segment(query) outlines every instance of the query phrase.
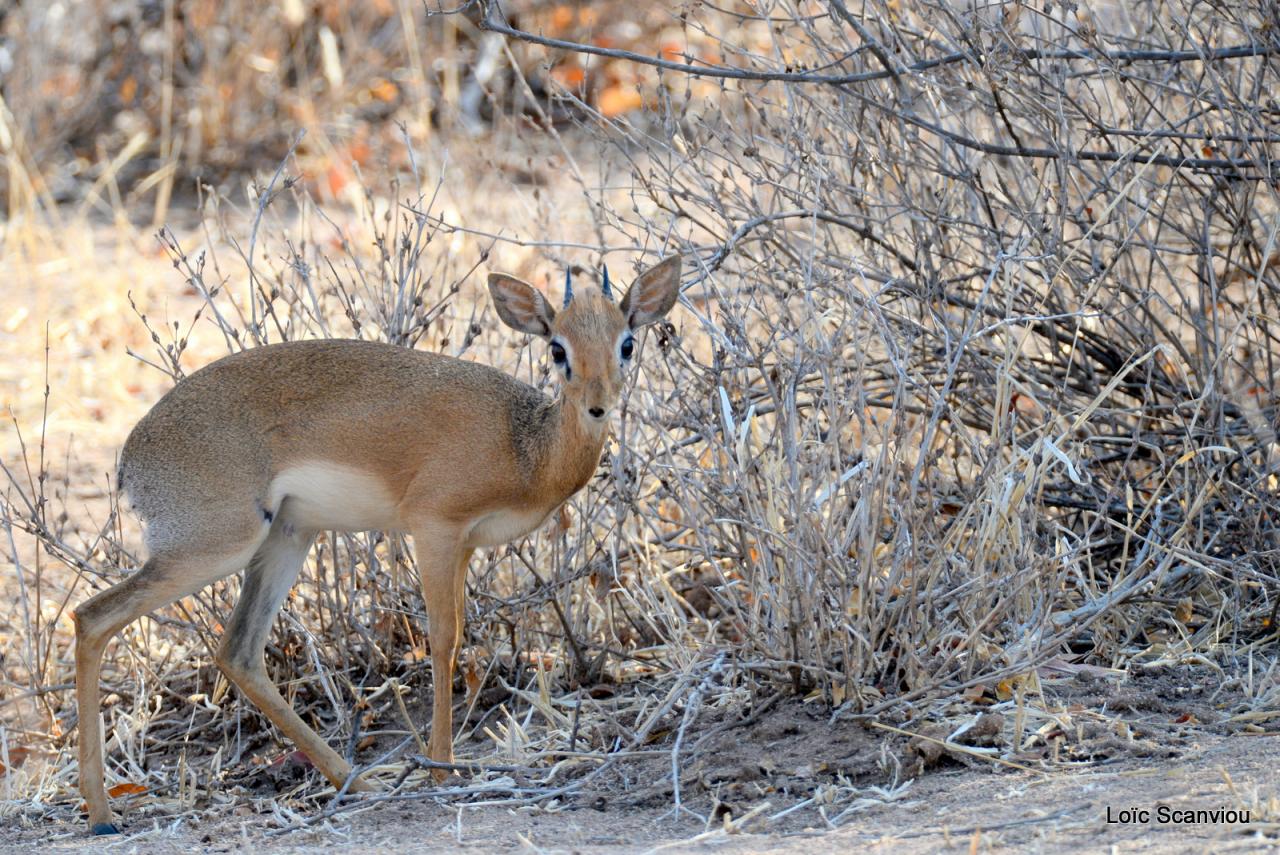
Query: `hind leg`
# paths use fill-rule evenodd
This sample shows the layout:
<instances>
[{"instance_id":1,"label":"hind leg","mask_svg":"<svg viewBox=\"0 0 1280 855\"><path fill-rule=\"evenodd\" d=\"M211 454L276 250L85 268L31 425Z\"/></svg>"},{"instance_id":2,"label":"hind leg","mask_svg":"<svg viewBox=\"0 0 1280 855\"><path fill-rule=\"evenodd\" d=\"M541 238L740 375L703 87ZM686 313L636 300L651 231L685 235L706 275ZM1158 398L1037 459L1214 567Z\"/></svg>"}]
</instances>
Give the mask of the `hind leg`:
<instances>
[{"instance_id":1,"label":"hind leg","mask_svg":"<svg viewBox=\"0 0 1280 855\"><path fill-rule=\"evenodd\" d=\"M80 788L88 809L88 823L94 834L116 833L105 791L99 681L101 661L106 644L119 630L139 617L198 591L215 581L239 570L249 559L258 543L253 543L242 551L220 557L179 555L172 550L152 556L142 568L111 588L98 593L75 609L73 614L76 630L76 688L79 734L79 760Z\"/></svg>"},{"instance_id":2,"label":"hind leg","mask_svg":"<svg viewBox=\"0 0 1280 855\"><path fill-rule=\"evenodd\" d=\"M303 721L282 696L266 671L263 653L273 620L302 568L314 537L314 532L294 531L288 522L287 501L268 536L246 569L242 592L217 654L217 664L249 699L304 753L335 787L341 790L352 772L346 761ZM358 780L347 787L349 791L366 789Z\"/></svg>"}]
</instances>

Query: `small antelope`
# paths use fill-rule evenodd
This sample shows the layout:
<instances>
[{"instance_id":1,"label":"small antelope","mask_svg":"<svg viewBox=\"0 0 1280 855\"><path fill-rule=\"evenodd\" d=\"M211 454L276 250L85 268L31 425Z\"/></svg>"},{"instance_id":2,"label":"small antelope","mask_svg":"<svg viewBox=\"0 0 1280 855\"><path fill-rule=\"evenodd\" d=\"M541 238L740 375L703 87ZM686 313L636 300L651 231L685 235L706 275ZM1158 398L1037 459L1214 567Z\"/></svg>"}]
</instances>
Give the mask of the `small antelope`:
<instances>
[{"instance_id":1,"label":"small antelope","mask_svg":"<svg viewBox=\"0 0 1280 855\"><path fill-rule=\"evenodd\" d=\"M432 760L452 763L452 682L464 614L465 572L473 549L500 545L533 531L589 480L598 465L608 423L633 355L634 331L665 316L679 295L680 259L672 255L640 275L618 305L613 302L606 271L602 287L574 296L567 275L564 307L557 313L534 287L508 275L492 273L487 282L498 316L512 329L546 339L562 385L556 400L492 367L401 347L356 340L317 340L268 345L221 358L175 385L133 429L121 453L118 480L144 523L148 559L140 570L75 608L80 783L92 832L117 833L104 789L99 677L104 646L114 634L139 617L243 569L242 592L215 656L219 667L337 788L346 784L352 769L288 705L266 673L263 653L271 624L301 569L317 531L407 531L413 538L427 612L434 696L428 751ZM357 779L348 789L368 789Z\"/></svg>"}]
</instances>

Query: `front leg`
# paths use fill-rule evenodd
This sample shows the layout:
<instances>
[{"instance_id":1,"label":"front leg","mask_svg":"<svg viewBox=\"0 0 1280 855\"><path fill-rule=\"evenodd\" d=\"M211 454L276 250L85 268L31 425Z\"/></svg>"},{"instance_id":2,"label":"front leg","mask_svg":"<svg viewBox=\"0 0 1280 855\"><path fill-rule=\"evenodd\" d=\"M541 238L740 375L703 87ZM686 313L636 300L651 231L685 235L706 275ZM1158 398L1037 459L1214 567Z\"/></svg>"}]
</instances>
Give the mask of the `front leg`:
<instances>
[{"instance_id":1,"label":"front leg","mask_svg":"<svg viewBox=\"0 0 1280 855\"><path fill-rule=\"evenodd\" d=\"M465 595L465 574L471 550L463 548L459 537L455 533L433 528L415 529L414 542L428 622L428 636L432 662L433 710L428 747L429 759L443 763L453 763L452 708L452 692L454 668L462 633L463 599ZM447 770L440 770L435 777L442 778L447 775Z\"/></svg>"}]
</instances>

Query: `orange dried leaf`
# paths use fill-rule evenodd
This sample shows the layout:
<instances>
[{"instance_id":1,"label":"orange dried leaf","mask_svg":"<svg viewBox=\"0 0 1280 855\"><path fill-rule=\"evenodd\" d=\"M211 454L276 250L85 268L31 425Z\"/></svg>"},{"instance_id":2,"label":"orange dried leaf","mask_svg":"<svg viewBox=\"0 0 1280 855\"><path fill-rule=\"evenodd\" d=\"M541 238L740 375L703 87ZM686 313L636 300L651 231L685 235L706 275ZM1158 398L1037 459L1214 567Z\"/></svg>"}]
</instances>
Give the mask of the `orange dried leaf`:
<instances>
[{"instance_id":1,"label":"orange dried leaf","mask_svg":"<svg viewBox=\"0 0 1280 855\"><path fill-rule=\"evenodd\" d=\"M575 88L581 86L585 81L586 75L585 71L582 67L575 65L559 65L552 69L551 74L556 81L567 88Z\"/></svg>"},{"instance_id":2,"label":"orange dried leaf","mask_svg":"<svg viewBox=\"0 0 1280 855\"><path fill-rule=\"evenodd\" d=\"M122 102L127 103L132 102L137 92L138 85L136 80L133 76L129 76L121 83L119 91L119 96Z\"/></svg>"},{"instance_id":3,"label":"orange dried leaf","mask_svg":"<svg viewBox=\"0 0 1280 855\"><path fill-rule=\"evenodd\" d=\"M348 159L355 162L361 166L366 166L371 158L371 150L368 144L362 141L355 141L348 147Z\"/></svg>"},{"instance_id":4,"label":"orange dried leaf","mask_svg":"<svg viewBox=\"0 0 1280 855\"><path fill-rule=\"evenodd\" d=\"M552 13L552 17L551 26L553 30L562 32L573 24L575 17L574 9L567 5L560 5L555 8Z\"/></svg>"},{"instance_id":5,"label":"orange dried leaf","mask_svg":"<svg viewBox=\"0 0 1280 855\"><path fill-rule=\"evenodd\" d=\"M479 691L482 685L482 680L478 670L473 663L469 663L464 673L464 678L467 689L467 694L468 698L474 698Z\"/></svg>"},{"instance_id":6,"label":"orange dried leaf","mask_svg":"<svg viewBox=\"0 0 1280 855\"><path fill-rule=\"evenodd\" d=\"M330 193L336 196L344 189L348 182L348 177L345 170L335 164L329 167L326 172L326 179L328 187Z\"/></svg>"},{"instance_id":7,"label":"orange dried leaf","mask_svg":"<svg viewBox=\"0 0 1280 855\"><path fill-rule=\"evenodd\" d=\"M526 651L522 654L525 660L530 666L544 670L550 670L555 666L556 660L555 654L545 651L532 650Z\"/></svg>"},{"instance_id":8,"label":"orange dried leaf","mask_svg":"<svg viewBox=\"0 0 1280 855\"><path fill-rule=\"evenodd\" d=\"M126 795L133 795L147 792L147 787L136 783L127 782L112 786L108 790L108 796L115 798Z\"/></svg>"},{"instance_id":9,"label":"orange dried leaf","mask_svg":"<svg viewBox=\"0 0 1280 855\"><path fill-rule=\"evenodd\" d=\"M393 102L398 98L399 90L395 83L384 78L378 78L370 88L370 94L377 100L389 103Z\"/></svg>"}]
</instances>

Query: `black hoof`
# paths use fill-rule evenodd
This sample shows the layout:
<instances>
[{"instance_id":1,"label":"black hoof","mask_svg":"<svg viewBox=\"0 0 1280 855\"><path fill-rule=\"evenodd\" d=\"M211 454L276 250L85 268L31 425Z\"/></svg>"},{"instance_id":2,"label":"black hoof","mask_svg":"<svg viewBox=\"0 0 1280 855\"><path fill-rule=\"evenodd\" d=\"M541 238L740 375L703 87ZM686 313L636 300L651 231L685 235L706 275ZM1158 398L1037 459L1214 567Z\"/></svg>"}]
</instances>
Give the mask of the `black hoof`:
<instances>
[{"instance_id":1,"label":"black hoof","mask_svg":"<svg viewBox=\"0 0 1280 855\"><path fill-rule=\"evenodd\" d=\"M96 836L116 834L120 833L118 827L112 823L98 823L93 825L91 830L92 834Z\"/></svg>"}]
</instances>

